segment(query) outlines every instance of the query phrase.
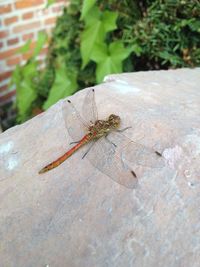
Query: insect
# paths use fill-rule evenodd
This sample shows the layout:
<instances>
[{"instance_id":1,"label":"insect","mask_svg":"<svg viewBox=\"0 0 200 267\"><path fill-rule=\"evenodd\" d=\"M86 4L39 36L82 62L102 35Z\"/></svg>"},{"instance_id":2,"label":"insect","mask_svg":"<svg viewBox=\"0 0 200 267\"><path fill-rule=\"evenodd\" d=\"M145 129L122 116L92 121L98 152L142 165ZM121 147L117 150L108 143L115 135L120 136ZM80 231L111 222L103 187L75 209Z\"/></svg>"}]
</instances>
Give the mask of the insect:
<instances>
[{"instance_id":1,"label":"insect","mask_svg":"<svg viewBox=\"0 0 200 267\"><path fill-rule=\"evenodd\" d=\"M141 165L152 167L158 167L162 166L163 162L162 156L159 152L132 141L122 133L132 127L127 127L123 129L120 129L121 121L120 116L111 113L105 120L98 119L98 114L95 101L95 90L91 89L86 95L84 100L82 112L83 118L76 109L69 99L63 105L63 113L67 129L74 142L70 143L75 145L60 157L43 168L39 172L40 174L44 173L58 166L71 156L78 150L84 146L87 146L86 150L81 158L86 158L91 162L93 166L101 171L118 183L128 188L134 188L137 182L137 174L130 166L130 161L133 161Z\"/></svg>"}]
</instances>

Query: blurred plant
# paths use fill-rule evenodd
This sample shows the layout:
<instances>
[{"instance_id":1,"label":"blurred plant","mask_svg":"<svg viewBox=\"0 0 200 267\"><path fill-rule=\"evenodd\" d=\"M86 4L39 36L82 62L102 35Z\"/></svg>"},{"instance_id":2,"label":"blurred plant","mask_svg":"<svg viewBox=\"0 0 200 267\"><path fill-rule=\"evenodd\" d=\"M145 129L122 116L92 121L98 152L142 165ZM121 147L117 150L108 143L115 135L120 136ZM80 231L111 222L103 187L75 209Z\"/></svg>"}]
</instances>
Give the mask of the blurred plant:
<instances>
[{"instance_id":1,"label":"blurred plant","mask_svg":"<svg viewBox=\"0 0 200 267\"><path fill-rule=\"evenodd\" d=\"M55 0L47 0L46 7L44 8L47 8L51 5L55 3Z\"/></svg>"},{"instance_id":2,"label":"blurred plant","mask_svg":"<svg viewBox=\"0 0 200 267\"><path fill-rule=\"evenodd\" d=\"M23 122L31 116L33 106L37 98L37 80L39 77L39 70L38 68L39 64L37 58L43 46L47 39L46 33L40 32L38 36L38 39L31 58L27 61L25 65L22 66L18 65L15 69L12 74L11 85L15 84L16 88L16 98L17 118L17 122ZM29 39L23 47L19 49L18 53L22 54L26 53L30 50L31 42Z\"/></svg>"},{"instance_id":3,"label":"blurred plant","mask_svg":"<svg viewBox=\"0 0 200 267\"><path fill-rule=\"evenodd\" d=\"M69 6L63 10L63 14L58 19L49 44L46 66L43 71L39 70L36 59L39 49L34 53L33 58L29 60L25 66L17 67L13 75L13 81L16 85L17 89L17 98L18 122L22 122L40 110L45 110L60 99L72 94L77 90L93 85L102 81L105 75L112 73L119 73L123 71L131 71L153 69L163 69L179 67L192 67L200 65L200 23L199 19L200 13L200 8L199 1L179 0L170 0L138 1L128 0L124 1L110 0L101 0L96 1L92 0L71 0ZM42 42L39 37L37 46L41 47ZM52 4L54 0L49 0L48 5ZM27 47L31 44L26 44Z\"/></svg>"},{"instance_id":4,"label":"blurred plant","mask_svg":"<svg viewBox=\"0 0 200 267\"><path fill-rule=\"evenodd\" d=\"M146 62L144 68L145 69L175 68L176 67L192 67L200 65L200 5L199 1L179 0L168 0L164 1L158 0L156 1L147 1L147 6L143 7L142 10L143 17L133 25L126 25L123 37L124 42L127 42L131 44L136 48L135 53L137 57L134 56L135 60L135 67L140 70L143 62Z\"/></svg>"}]
</instances>

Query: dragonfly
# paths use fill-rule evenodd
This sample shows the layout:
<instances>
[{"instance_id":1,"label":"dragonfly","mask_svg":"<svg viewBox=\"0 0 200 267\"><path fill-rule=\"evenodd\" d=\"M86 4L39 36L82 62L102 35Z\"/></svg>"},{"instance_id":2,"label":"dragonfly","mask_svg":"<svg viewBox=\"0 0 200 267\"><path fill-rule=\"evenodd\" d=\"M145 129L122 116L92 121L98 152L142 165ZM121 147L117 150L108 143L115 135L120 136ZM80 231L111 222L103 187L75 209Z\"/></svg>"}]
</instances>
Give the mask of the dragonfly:
<instances>
[{"instance_id":1,"label":"dragonfly","mask_svg":"<svg viewBox=\"0 0 200 267\"><path fill-rule=\"evenodd\" d=\"M73 141L69 145L73 145L69 150L57 159L44 167L39 172L40 175L57 167L74 154L75 152L84 147L86 147L81 159L87 158L92 165L106 175L119 184L131 189L137 185L138 181L138 177L136 171L131 166L133 161L137 165L149 167L163 167L163 158L161 153L153 149L133 141L126 136L124 132L132 127L129 126L125 128L121 129L121 120L120 116L114 114L110 114L107 119L104 120L98 119L98 113L95 98L95 90L90 88L84 99L82 110L82 117L70 100L64 101L62 110L65 124L69 134Z\"/></svg>"}]
</instances>

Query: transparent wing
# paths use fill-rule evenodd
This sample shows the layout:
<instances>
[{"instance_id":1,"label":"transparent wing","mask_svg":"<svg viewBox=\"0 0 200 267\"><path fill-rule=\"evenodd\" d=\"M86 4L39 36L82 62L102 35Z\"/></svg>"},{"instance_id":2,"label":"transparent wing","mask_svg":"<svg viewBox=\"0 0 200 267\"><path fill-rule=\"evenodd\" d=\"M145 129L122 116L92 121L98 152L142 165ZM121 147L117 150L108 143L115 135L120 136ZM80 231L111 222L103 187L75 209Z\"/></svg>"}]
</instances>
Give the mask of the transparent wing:
<instances>
[{"instance_id":1,"label":"transparent wing","mask_svg":"<svg viewBox=\"0 0 200 267\"><path fill-rule=\"evenodd\" d=\"M128 188L133 188L135 187L137 183L137 179L135 174L133 170L119 158L117 151L115 146L104 138L102 138L95 142L95 143L90 150L86 156L86 158L90 161L93 166L101 171L111 178L111 179L120 184Z\"/></svg>"},{"instance_id":2,"label":"transparent wing","mask_svg":"<svg viewBox=\"0 0 200 267\"><path fill-rule=\"evenodd\" d=\"M94 123L98 118L98 114L95 99L95 91L96 90L93 89L89 90L85 97L83 104L82 110L82 114L85 119L90 123Z\"/></svg>"},{"instance_id":3,"label":"transparent wing","mask_svg":"<svg viewBox=\"0 0 200 267\"><path fill-rule=\"evenodd\" d=\"M64 100L66 101L63 101L63 105L62 110L66 128L67 128L68 132L71 137L73 141L78 141L86 134L88 126L87 124L76 109L75 108L73 104L68 100Z\"/></svg>"},{"instance_id":4,"label":"transparent wing","mask_svg":"<svg viewBox=\"0 0 200 267\"><path fill-rule=\"evenodd\" d=\"M164 159L161 153L151 148L145 146L141 144L136 143L133 141L123 148L122 153L122 154L128 161L133 162L138 165L140 165L153 168L159 168L164 167L165 163Z\"/></svg>"},{"instance_id":5,"label":"transparent wing","mask_svg":"<svg viewBox=\"0 0 200 267\"><path fill-rule=\"evenodd\" d=\"M111 141L120 147L121 152L121 157L126 160L126 161L131 162L137 165L141 165L146 167L157 168L163 167L165 165L165 161L164 158L160 152L153 149L153 148L145 146L139 143L133 141L124 135L124 134L116 132L112 132L109 137Z\"/></svg>"}]
</instances>

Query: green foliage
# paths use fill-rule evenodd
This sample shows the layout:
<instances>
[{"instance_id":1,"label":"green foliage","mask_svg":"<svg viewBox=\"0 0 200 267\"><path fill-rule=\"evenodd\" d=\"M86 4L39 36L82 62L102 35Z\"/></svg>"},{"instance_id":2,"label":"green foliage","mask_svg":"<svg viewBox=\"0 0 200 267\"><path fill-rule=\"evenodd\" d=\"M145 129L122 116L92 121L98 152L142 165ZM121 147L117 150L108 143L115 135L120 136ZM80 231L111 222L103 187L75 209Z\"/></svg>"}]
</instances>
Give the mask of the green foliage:
<instances>
[{"instance_id":1,"label":"green foliage","mask_svg":"<svg viewBox=\"0 0 200 267\"><path fill-rule=\"evenodd\" d=\"M88 14L88 16L84 19L85 23L85 28L81 35L81 54L83 62L82 68L84 68L86 65L90 60L90 56L93 52L93 51L98 49L98 44L104 44L104 40L106 36L106 33L113 30L117 27L116 25L117 13L115 12L106 11L101 13L97 7L93 7Z\"/></svg>"},{"instance_id":2,"label":"green foliage","mask_svg":"<svg viewBox=\"0 0 200 267\"><path fill-rule=\"evenodd\" d=\"M94 0L87 0L83 1L83 2L81 14L81 19L85 19L88 12L94 5L96 1Z\"/></svg>"},{"instance_id":3,"label":"green foliage","mask_svg":"<svg viewBox=\"0 0 200 267\"><path fill-rule=\"evenodd\" d=\"M47 3L45 8L47 8L51 5L55 3L55 0L47 0Z\"/></svg>"},{"instance_id":4,"label":"green foliage","mask_svg":"<svg viewBox=\"0 0 200 267\"><path fill-rule=\"evenodd\" d=\"M65 63L61 62L60 63L58 66L58 70L56 72L55 79L53 84L50 90L49 95L47 99L44 103L43 106L44 111L59 100L68 96L74 93L77 87L76 76L76 74L74 73L70 73L70 71L68 71L66 66Z\"/></svg>"},{"instance_id":5,"label":"green foliage","mask_svg":"<svg viewBox=\"0 0 200 267\"><path fill-rule=\"evenodd\" d=\"M38 36L38 41L34 49L32 58L29 60L27 62L24 66L17 66L12 75L11 84L15 84L16 88L16 105L18 113L17 116L17 120L18 122L22 122L29 118L31 114L32 108L32 106L37 97L37 88L35 82L34 84L34 80L38 75L38 62L36 59L37 55L40 53L41 49L46 41L47 37L42 31ZM27 41L25 45L20 49L19 49L18 53L23 53L21 54L28 52L30 49L31 42Z\"/></svg>"},{"instance_id":6,"label":"green foliage","mask_svg":"<svg viewBox=\"0 0 200 267\"><path fill-rule=\"evenodd\" d=\"M30 63L22 67L17 67L13 75L13 80L18 87L17 88L17 103L16 101L18 112L18 120L21 121L25 121L30 113L31 106L37 96L36 91L32 83L32 79L34 78L35 73L37 73L37 63L35 62L30 62Z\"/></svg>"},{"instance_id":7,"label":"green foliage","mask_svg":"<svg viewBox=\"0 0 200 267\"><path fill-rule=\"evenodd\" d=\"M166 1L153 1L148 5L143 13L142 19L137 21L133 26L129 25L124 32L124 41L134 45L140 49L139 58L135 58L141 68L142 58L144 58L148 64L147 67L153 69L182 67L197 66L200 64L200 23L199 19L200 13L200 5L199 1L179 0L168 0Z\"/></svg>"},{"instance_id":8,"label":"green foliage","mask_svg":"<svg viewBox=\"0 0 200 267\"><path fill-rule=\"evenodd\" d=\"M110 45L109 46L104 43L95 46L95 48L92 53L91 58L91 59L97 63L96 73L97 81L97 82L101 82L106 75L114 73L121 73L122 71L122 64L123 60L127 58L132 51L132 49L129 49L125 48L122 41L117 41L110 43Z\"/></svg>"},{"instance_id":9,"label":"green foliage","mask_svg":"<svg viewBox=\"0 0 200 267\"><path fill-rule=\"evenodd\" d=\"M69 6L63 10L63 14L58 19L49 46L45 70L39 71L36 61L36 57L39 53L44 42L41 36L38 40L37 48L34 52L33 57L25 66L16 68L13 77L13 81L16 85L17 89L17 99L18 121L23 121L31 116L33 108L39 107L43 110L49 107L61 98L71 95L77 90L102 82L105 75L127 71L131 71L154 69L165 69L179 67L192 67L200 65L200 6L199 1L179 0L151 0L144 1L128 0L124 1L110 0L101 0L96 1L92 0L71 0ZM29 50L30 43L28 43L20 50L23 54ZM49 0L48 5L52 4L54 0Z\"/></svg>"}]
</instances>

